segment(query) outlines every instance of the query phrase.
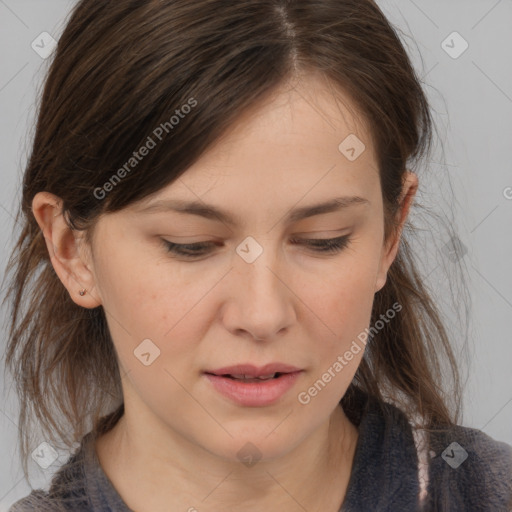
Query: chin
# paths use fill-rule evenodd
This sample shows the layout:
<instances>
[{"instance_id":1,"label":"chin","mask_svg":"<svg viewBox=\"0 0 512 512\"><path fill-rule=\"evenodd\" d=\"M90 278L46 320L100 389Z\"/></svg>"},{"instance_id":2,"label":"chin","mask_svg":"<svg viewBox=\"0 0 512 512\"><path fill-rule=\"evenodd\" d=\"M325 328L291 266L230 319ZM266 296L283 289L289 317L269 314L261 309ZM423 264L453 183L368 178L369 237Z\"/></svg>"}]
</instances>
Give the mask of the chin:
<instances>
[{"instance_id":1,"label":"chin","mask_svg":"<svg viewBox=\"0 0 512 512\"><path fill-rule=\"evenodd\" d=\"M248 467L252 467L259 462L271 461L284 456L300 443L301 439L296 432L292 435L281 424L278 428L279 423L274 422L270 428L267 422L264 427L260 429L251 428L249 429L244 429L244 432L236 432L231 429L227 429L233 437L225 436L219 442L222 444L215 446L210 445L207 449L213 454L231 462L240 462Z\"/></svg>"}]
</instances>

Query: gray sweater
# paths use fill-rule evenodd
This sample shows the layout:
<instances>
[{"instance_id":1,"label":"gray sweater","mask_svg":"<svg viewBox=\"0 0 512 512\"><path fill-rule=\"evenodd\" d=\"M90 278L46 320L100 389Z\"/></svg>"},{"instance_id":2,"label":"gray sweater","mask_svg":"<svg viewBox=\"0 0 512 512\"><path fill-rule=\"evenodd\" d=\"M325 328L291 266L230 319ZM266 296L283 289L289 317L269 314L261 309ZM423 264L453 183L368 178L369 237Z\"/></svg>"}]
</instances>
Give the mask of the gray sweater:
<instances>
[{"instance_id":1,"label":"gray sweater","mask_svg":"<svg viewBox=\"0 0 512 512\"><path fill-rule=\"evenodd\" d=\"M351 408L345 408L346 414L358 428L359 434L352 471L345 499L340 512L406 511L429 512L512 512L512 447L505 443L497 441L479 430L458 426L448 431L439 431L430 436L429 444L423 446L417 431L413 430L405 415L393 405L377 401L355 388ZM81 445L53 477L49 491L33 490L30 495L18 501L10 508L9 512L37 511L114 512L131 512L101 468L94 447L94 437L91 431L82 440Z\"/></svg>"}]
</instances>

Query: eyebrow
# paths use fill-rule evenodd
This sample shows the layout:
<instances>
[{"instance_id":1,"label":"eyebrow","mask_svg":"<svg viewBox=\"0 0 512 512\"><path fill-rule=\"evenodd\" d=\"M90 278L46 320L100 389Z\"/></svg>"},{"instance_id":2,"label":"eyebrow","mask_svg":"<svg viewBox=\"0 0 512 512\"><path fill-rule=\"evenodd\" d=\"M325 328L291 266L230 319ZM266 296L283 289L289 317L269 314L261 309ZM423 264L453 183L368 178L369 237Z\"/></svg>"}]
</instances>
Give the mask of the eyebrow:
<instances>
[{"instance_id":1,"label":"eyebrow","mask_svg":"<svg viewBox=\"0 0 512 512\"><path fill-rule=\"evenodd\" d=\"M221 208L199 201L188 201L176 199L169 199L155 201L140 209L140 212L147 213L173 211L184 214L189 214L199 216L208 219L220 221L230 226L235 226L237 222L236 218ZM314 216L343 210L358 205L362 205L371 206L370 200L357 196L342 196L320 203L293 209L286 215L285 222L292 223Z\"/></svg>"}]
</instances>

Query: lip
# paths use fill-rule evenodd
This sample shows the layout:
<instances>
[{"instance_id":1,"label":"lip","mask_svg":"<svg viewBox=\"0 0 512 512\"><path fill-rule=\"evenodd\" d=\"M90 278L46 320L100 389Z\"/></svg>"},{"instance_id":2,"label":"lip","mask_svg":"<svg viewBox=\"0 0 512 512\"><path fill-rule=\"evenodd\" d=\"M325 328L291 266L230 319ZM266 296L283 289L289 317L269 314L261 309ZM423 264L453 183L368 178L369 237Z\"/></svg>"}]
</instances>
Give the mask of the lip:
<instances>
[{"instance_id":1,"label":"lip","mask_svg":"<svg viewBox=\"0 0 512 512\"><path fill-rule=\"evenodd\" d=\"M219 376L228 374L235 375L246 375L254 378L271 374L272 373L291 373L301 371L301 369L284 363L276 362L274 363L269 363L263 366L259 367L248 363L244 364L239 364L212 370L207 370L205 373Z\"/></svg>"},{"instance_id":2,"label":"lip","mask_svg":"<svg viewBox=\"0 0 512 512\"><path fill-rule=\"evenodd\" d=\"M278 401L288 391L292 388L301 374L303 370L293 371L294 372L285 373L275 378L258 382L245 382L210 373L204 373L209 381L218 392L240 406L251 407L262 407L271 405ZM274 372L267 371L267 367L263 367L267 374Z\"/></svg>"}]
</instances>

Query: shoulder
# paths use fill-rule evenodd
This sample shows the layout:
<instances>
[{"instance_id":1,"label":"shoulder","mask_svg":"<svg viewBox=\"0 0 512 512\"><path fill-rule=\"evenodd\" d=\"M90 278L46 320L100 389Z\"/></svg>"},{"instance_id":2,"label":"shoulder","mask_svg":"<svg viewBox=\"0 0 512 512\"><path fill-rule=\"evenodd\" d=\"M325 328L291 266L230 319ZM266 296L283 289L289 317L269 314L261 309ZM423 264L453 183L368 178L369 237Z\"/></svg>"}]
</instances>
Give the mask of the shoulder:
<instances>
[{"instance_id":1,"label":"shoulder","mask_svg":"<svg viewBox=\"0 0 512 512\"><path fill-rule=\"evenodd\" d=\"M34 490L27 496L14 503L8 510L8 512L25 512L37 510L38 511L58 511L65 510L64 505L56 500L51 498L48 493L40 489L38 490Z\"/></svg>"},{"instance_id":2,"label":"shoulder","mask_svg":"<svg viewBox=\"0 0 512 512\"><path fill-rule=\"evenodd\" d=\"M462 510L504 512L512 511L512 445L494 439L480 430L458 425L452 428L431 433L429 437L430 460L428 494L432 504L443 510ZM446 508L446 504L450 504L450 508Z\"/></svg>"},{"instance_id":3,"label":"shoulder","mask_svg":"<svg viewBox=\"0 0 512 512\"><path fill-rule=\"evenodd\" d=\"M53 512L68 512L73 511L88 512L93 510L87 496L80 492L76 492L77 488L75 483L66 490L62 489L56 491L51 489L56 485L54 479L49 492L42 489L35 489L27 496L14 503L8 510L8 512L24 512L28 511Z\"/></svg>"},{"instance_id":4,"label":"shoulder","mask_svg":"<svg viewBox=\"0 0 512 512\"><path fill-rule=\"evenodd\" d=\"M429 430L416 429L414 418L410 418L395 404L375 399L354 389L347 402L347 415L359 428L361 436L356 453L356 462L365 476L353 481L350 498L355 503L361 503L360 496L375 498L375 503L382 503L384 489L393 501L393 510L415 510L411 504L416 501L415 488L419 493L418 498L422 512L512 512L512 445L494 439L480 430L459 425ZM373 472L369 482L367 477L369 461L379 469L370 468ZM403 503L408 492L407 507L394 506L398 499ZM377 508L352 506L350 510L368 510Z\"/></svg>"},{"instance_id":5,"label":"shoulder","mask_svg":"<svg viewBox=\"0 0 512 512\"><path fill-rule=\"evenodd\" d=\"M83 442L82 447L77 452L70 456L66 463L56 472L51 481L49 490L37 489L33 490L29 495L19 500L12 505L8 512L41 511L50 511L54 512L67 511L76 511L85 512L93 510L86 492L84 468L83 465Z\"/></svg>"}]
</instances>

